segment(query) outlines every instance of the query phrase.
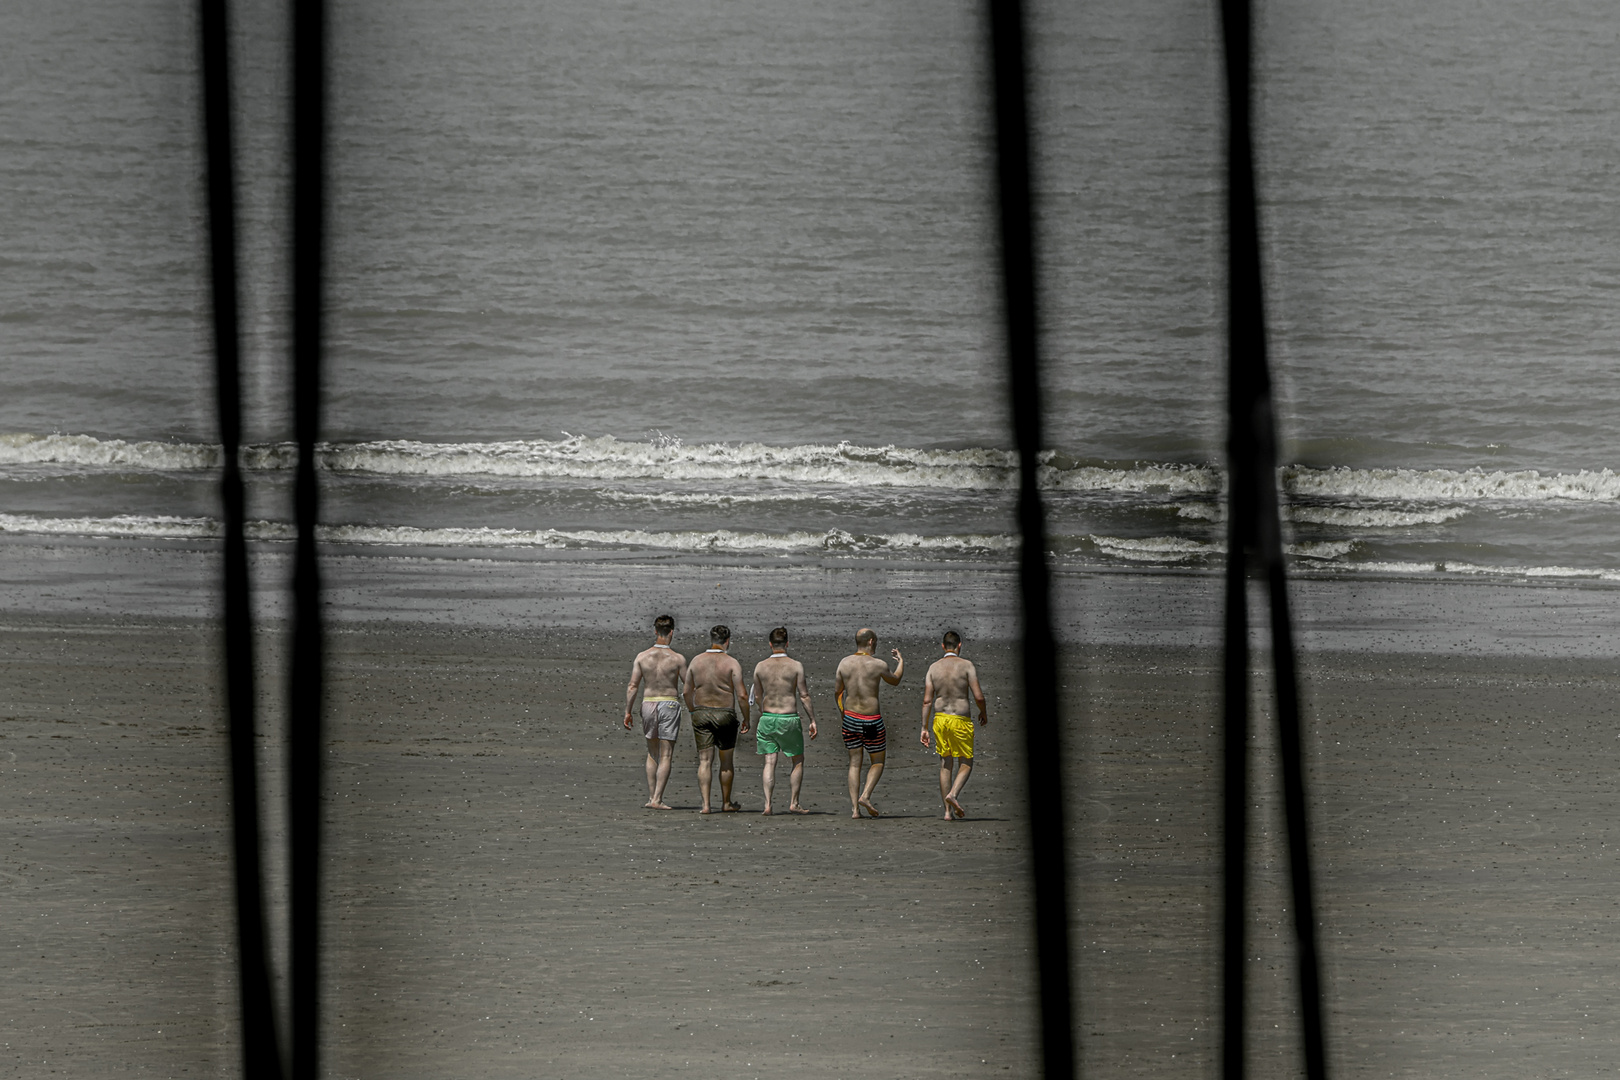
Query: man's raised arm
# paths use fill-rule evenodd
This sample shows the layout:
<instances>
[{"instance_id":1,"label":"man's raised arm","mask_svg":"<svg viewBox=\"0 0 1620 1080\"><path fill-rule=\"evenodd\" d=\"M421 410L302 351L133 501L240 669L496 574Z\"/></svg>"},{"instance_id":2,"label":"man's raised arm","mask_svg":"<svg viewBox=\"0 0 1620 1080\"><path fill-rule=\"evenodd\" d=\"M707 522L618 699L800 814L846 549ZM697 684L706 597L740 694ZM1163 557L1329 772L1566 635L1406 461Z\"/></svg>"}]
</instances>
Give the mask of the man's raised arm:
<instances>
[{"instance_id":1,"label":"man's raised arm","mask_svg":"<svg viewBox=\"0 0 1620 1080\"><path fill-rule=\"evenodd\" d=\"M904 658L898 649L891 649L891 654L898 663L892 674L885 670L882 676L883 680L891 686L896 686L901 682L904 670Z\"/></svg>"}]
</instances>

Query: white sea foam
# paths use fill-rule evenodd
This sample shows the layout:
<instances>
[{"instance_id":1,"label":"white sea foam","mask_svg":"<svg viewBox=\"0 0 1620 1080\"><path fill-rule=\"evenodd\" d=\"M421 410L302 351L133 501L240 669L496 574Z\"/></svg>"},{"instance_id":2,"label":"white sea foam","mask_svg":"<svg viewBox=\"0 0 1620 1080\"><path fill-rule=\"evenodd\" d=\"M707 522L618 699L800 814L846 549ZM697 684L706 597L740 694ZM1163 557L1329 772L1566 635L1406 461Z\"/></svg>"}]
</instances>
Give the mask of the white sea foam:
<instances>
[{"instance_id":1,"label":"white sea foam","mask_svg":"<svg viewBox=\"0 0 1620 1080\"><path fill-rule=\"evenodd\" d=\"M1420 510L1405 510L1370 507L1346 507L1298 505L1287 508L1286 512L1290 521L1353 528L1376 528L1409 527L1428 524L1443 524L1467 515L1469 511L1466 507L1449 506Z\"/></svg>"},{"instance_id":2,"label":"white sea foam","mask_svg":"<svg viewBox=\"0 0 1620 1080\"><path fill-rule=\"evenodd\" d=\"M727 530L673 531L561 529L525 530L482 527L423 528L393 525L338 524L318 526L317 537L324 542L361 545L478 548L625 548L688 551L884 553L888 554L1005 551L1015 546L1017 538L1003 535L928 536L911 533L863 535L843 531L770 533ZM68 518L0 513L0 533L107 538L209 540L223 536L222 525L217 519L126 515ZM279 522L253 521L246 524L246 535L252 540L288 540L294 538L293 526Z\"/></svg>"},{"instance_id":3,"label":"white sea foam","mask_svg":"<svg viewBox=\"0 0 1620 1080\"><path fill-rule=\"evenodd\" d=\"M1015 453L989 448L938 450L839 443L777 447L759 443L682 443L677 440L631 442L609 437L570 436L557 440L518 440L484 443L434 443L400 440L318 445L318 466L327 470L388 476L455 477L496 476L516 478L693 482L747 480L863 486L998 490L1012 488L1018 473ZM1620 501L1620 475L1611 470L1543 474L1537 471L1314 468L1286 466L1278 474L1288 494L1334 500L1443 502L1576 500ZM0 434L0 465L54 464L143 471L193 471L219 467L221 448L208 444L110 439L70 434ZM1218 493L1224 485L1223 471L1209 465L1141 463L1127 467L1070 464L1050 451L1042 455L1037 478L1043 488L1074 492L1110 492L1182 495ZM244 446L241 463L251 470L286 470L294 467L297 453L289 443ZM1450 509L1434 511L1392 510L1384 523L1366 517L1365 524L1436 523L1431 515L1461 513ZM1343 509L1343 514L1374 514L1374 510ZM1397 515L1430 514L1407 522ZM1202 510L1183 510L1183 516L1201 516Z\"/></svg>"},{"instance_id":4,"label":"white sea foam","mask_svg":"<svg viewBox=\"0 0 1620 1080\"><path fill-rule=\"evenodd\" d=\"M1496 566L1449 561L1427 562L1393 561L1367 561L1353 564L1349 567L1357 572L1391 574L1447 574L1517 578L1554 578L1620 581L1620 570L1558 566Z\"/></svg>"},{"instance_id":5,"label":"white sea foam","mask_svg":"<svg viewBox=\"0 0 1620 1080\"><path fill-rule=\"evenodd\" d=\"M1087 538L1099 553L1135 562L1182 562L1224 552L1224 545L1174 537L1124 538L1090 534Z\"/></svg>"},{"instance_id":6,"label":"white sea foam","mask_svg":"<svg viewBox=\"0 0 1620 1080\"><path fill-rule=\"evenodd\" d=\"M1207 466L1148 463L1126 468L1114 468L1083 465L1061 470L1050 465L1039 467L1038 480L1042 487L1068 491L1111 491L1181 495L1219 492L1224 481L1220 471Z\"/></svg>"},{"instance_id":7,"label":"white sea foam","mask_svg":"<svg viewBox=\"0 0 1620 1080\"><path fill-rule=\"evenodd\" d=\"M1544 474L1535 470L1507 471L1468 470L1354 469L1340 467L1321 469L1290 466L1280 471L1283 485L1290 494L1325 498L1430 501L1612 501L1620 499L1620 474L1607 470Z\"/></svg>"},{"instance_id":8,"label":"white sea foam","mask_svg":"<svg viewBox=\"0 0 1620 1080\"><path fill-rule=\"evenodd\" d=\"M1428 524L1442 524L1467 515L1470 511L1465 507L1449 506L1419 510L1406 510L1371 507L1345 507L1310 505L1298 505L1283 508L1285 518L1294 522L1368 529L1406 527ZM1211 503L1190 503L1177 506L1177 516L1184 519L1217 522L1226 521L1225 506Z\"/></svg>"}]
</instances>

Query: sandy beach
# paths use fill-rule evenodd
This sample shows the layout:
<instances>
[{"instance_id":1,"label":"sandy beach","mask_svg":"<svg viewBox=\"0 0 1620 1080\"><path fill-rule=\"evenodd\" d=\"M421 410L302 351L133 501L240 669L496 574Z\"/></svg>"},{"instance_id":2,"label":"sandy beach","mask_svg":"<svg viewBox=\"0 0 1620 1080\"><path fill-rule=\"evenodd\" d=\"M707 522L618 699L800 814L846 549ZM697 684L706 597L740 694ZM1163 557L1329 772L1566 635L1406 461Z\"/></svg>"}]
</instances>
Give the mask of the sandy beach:
<instances>
[{"instance_id":1,"label":"sandy beach","mask_svg":"<svg viewBox=\"0 0 1620 1080\"><path fill-rule=\"evenodd\" d=\"M933 759L913 741L920 667L889 700L892 762L878 793L883 820L849 820L842 747L826 728L808 752L807 817L762 819L752 742L739 746L741 814L699 816L691 741L684 729L666 813L645 811L641 740L616 726L628 658L642 642L627 635L346 624L332 631L333 711L328 768L328 1074L334 1076L1019 1076L1035 1071L1020 730L995 722L983 737L965 822L938 821ZM1614 835L1605 759L1614 739L1615 672L1597 660L1335 653L1307 660L1312 796L1336 1076L1601 1076L1615 1061ZM206 622L53 617L10 619L1 633L7 978L0 990L6 1069L14 1075L225 1075L236 1058L225 762L212 631ZM1210 1076L1217 1065L1215 683L1207 650L1114 646L1070 656L1073 861L1081 1043L1087 1076ZM1297 1072L1270 733L1256 740L1255 1074ZM970 643L991 692L993 721L1017 716L1009 650ZM843 642L796 641L821 702ZM265 772L279 791L276 731L267 723ZM933 653L924 642L898 641L914 665ZM278 663L275 634L265 633L264 665Z\"/></svg>"}]
</instances>

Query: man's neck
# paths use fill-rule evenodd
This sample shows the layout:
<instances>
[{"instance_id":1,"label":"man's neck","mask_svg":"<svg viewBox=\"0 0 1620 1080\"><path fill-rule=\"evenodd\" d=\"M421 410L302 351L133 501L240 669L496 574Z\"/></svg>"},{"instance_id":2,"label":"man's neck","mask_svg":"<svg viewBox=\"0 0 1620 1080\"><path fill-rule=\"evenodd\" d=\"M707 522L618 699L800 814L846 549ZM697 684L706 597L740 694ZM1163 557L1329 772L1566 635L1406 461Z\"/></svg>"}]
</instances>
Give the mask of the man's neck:
<instances>
[{"instance_id":1,"label":"man's neck","mask_svg":"<svg viewBox=\"0 0 1620 1080\"><path fill-rule=\"evenodd\" d=\"M656 640L652 648L663 648L667 649L672 647L668 640Z\"/></svg>"},{"instance_id":2,"label":"man's neck","mask_svg":"<svg viewBox=\"0 0 1620 1080\"><path fill-rule=\"evenodd\" d=\"M871 649L863 648L858 648L855 655L860 655L873 656L874 654Z\"/></svg>"}]
</instances>

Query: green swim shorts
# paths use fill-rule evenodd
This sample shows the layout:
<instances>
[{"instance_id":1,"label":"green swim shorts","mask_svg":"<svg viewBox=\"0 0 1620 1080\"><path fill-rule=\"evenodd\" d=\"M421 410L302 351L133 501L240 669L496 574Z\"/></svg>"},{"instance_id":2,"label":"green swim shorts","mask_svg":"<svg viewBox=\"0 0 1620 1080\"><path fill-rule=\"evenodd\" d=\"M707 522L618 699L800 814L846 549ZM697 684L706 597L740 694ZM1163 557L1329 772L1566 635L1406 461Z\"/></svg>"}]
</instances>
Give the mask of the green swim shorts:
<instances>
[{"instance_id":1,"label":"green swim shorts","mask_svg":"<svg viewBox=\"0 0 1620 1080\"><path fill-rule=\"evenodd\" d=\"M764 712L759 715L756 737L756 752L761 755L780 753L793 757L800 756L804 754L804 738L799 715Z\"/></svg>"}]
</instances>

